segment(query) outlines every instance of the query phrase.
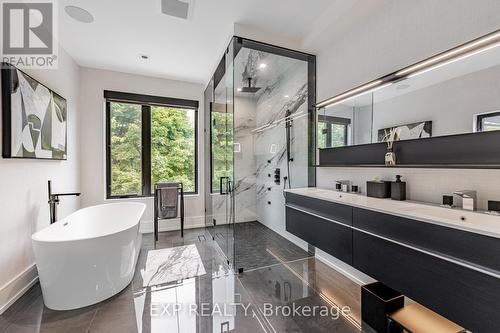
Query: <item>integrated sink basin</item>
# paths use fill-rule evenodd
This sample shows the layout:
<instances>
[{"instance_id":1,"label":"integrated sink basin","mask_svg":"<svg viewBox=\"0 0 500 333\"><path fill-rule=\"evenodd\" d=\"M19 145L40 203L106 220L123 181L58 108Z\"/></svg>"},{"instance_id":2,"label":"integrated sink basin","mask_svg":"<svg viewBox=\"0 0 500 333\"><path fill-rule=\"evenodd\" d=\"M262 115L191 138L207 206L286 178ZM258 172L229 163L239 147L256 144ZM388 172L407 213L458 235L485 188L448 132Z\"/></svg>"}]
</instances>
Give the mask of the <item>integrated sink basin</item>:
<instances>
[{"instance_id":1,"label":"integrated sink basin","mask_svg":"<svg viewBox=\"0 0 500 333\"><path fill-rule=\"evenodd\" d=\"M414 206L403 209L407 214L417 218L420 218L433 220L460 225L464 225L473 227L476 226L488 226L494 229L500 229L500 216L462 210L461 209L438 207L421 204L415 204Z\"/></svg>"},{"instance_id":2,"label":"integrated sink basin","mask_svg":"<svg viewBox=\"0 0 500 333\"><path fill-rule=\"evenodd\" d=\"M323 200L330 201L353 206L404 217L429 223L437 224L500 238L500 216L487 214L482 212L475 212L452 208L447 208L419 202L409 201L397 201L389 199L381 199L368 197L360 194L341 192L332 190L317 188L300 188L298 189L287 190L287 192L303 195Z\"/></svg>"}]
</instances>

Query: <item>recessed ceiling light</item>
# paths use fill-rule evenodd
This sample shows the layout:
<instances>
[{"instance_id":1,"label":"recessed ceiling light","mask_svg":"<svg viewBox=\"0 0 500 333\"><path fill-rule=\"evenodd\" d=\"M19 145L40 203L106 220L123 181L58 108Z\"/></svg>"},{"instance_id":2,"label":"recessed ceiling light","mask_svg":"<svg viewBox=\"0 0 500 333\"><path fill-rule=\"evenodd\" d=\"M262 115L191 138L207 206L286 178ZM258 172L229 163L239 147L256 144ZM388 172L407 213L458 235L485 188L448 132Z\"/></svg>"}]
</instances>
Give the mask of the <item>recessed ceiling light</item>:
<instances>
[{"instance_id":1,"label":"recessed ceiling light","mask_svg":"<svg viewBox=\"0 0 500 333\"><path fill-rule=\"evenodd\" d=\"M140 57L142 60L148 60L149 58L149 56L144 54L141 54Z\"/></svg>"},{"instance_id":2,"label":"recessed ceiling light","mask_svg":"<svg viewBox=\"0 0 500 333\"><path fill-rule=\"evenodd\" d=\"M82 23L91 23L95 20L92 14L86 10L80 7L72 5L68 5L64 7L65 11L68 15L69 16L75 20Z\"/></svg>"},{"instance_id":3,"label":"recessed ceiling light","mask_svg":"<svg viewBox=\"0 0 500 333\"><path fill-rule=\"evenodd\" d=\"M259 66L260 69L263 69L267 67L267 64L263 63L262 62Z\"/></svg>"},{"instance_id":4,"label":"recessed ceiling light","mask_svg":"<svg viewBox=\"0 0 500 333\"><path fill-rule=\"evenodd\" d=\"M237 88L237 91L240 92L242 91L242 88Z\"/></svg>"},{"instance_id":5,"label":"recessed ceiling light","mask_svg":"<svg viewBox=\"0 0 500 333\"><path fill-rule=\"evenodd\" d=\"M289 98L289 95L284 95L284 98Z\"/></svg>"}]
</instances>

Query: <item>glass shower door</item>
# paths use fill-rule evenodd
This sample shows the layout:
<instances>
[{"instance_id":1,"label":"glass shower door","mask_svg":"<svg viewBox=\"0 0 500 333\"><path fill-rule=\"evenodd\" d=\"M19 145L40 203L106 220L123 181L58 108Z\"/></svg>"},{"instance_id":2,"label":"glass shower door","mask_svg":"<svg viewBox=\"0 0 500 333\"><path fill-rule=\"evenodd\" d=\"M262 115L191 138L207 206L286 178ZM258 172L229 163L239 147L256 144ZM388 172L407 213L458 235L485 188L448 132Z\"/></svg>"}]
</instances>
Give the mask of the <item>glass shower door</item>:
<instances>
[{"instance_id":1,"label":"glass shower door","mask_svg":"<svg viewBox=\"0 0 500 333\"><path fill-rule=\"evenodd\" d=\"M213 237L228 260L228 263L232 265L234 250L234 234L233 230L234 216L233 203L234 199L233 194L233 123L232 90L232 70L225 61L230 57L225 57L222 61L220 67L224 66L224 74L219 77L215 80L216 86L214 90L214 99L211 105L210 118L211 179L210 183L211 189L211 194L210 198L207 202L207 211L211 210L213 225Z\"/></svg>"},{"instance_id":2,"label":"glass shower door","mask_svg":"<svg viewBox=\"0 0 500 333\"><path fill-rule=\"evenodd\" d=\"M205 90L204 95L204 129L205 127L204 136L204 150L205 154L204 165L208 166L212 165L211 142L212 144L211 135L211 116L214 100L214 82L212 78ZM205 228L213 239L215 237L214 226L214 216L212 198L213 200L211 184L212 172L210 167L205 167L204 177L205 209Z\"/></svg>"}]
</instances>

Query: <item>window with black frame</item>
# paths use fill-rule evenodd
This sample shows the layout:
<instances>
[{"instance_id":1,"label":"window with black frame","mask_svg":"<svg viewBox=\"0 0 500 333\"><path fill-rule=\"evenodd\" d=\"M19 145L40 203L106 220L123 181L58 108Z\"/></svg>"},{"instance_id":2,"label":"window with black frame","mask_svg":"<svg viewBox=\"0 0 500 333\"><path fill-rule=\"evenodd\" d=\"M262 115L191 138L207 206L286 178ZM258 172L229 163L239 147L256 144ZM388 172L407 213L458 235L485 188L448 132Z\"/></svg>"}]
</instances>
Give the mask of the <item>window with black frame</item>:
<instances>
[{"instance_id":1,"label":"window with black frame","mask_svg":"<svg viewBox=\"0 0 500 333\"><path fill-rule=\"evenodd\" d=\"M342 147L348 145L348 138L349 128L351 121L349 118L335 117L334 116L318 115L318 121L317 125L318 135L318 148L335 147Z\"/></svg>"},{"instance_id":2,"label":"window with black frame","mask_svg":"<svg viewBox=\"0 0 500 333\"><path fill-rule=\"evenodd\" d=\"M500 111L494 111L496 112L491 112L483 114L477 115L476 122L476 132L495 131L500 130Z\"/></svg>"},{"instance_id":3,"label":"window with black frame","mask_svg":"<svg viewBox=\"0 0 500 333\"><path fill-rule=\"evenodd\" d=\"M198 193L197 170L197 116L198 102L188 100L105 91L106 104L107 172L107 198L118 198L142 196L151 196L155 184L161 182L182 182L186 193Z\"/></svg>"}]
</instances>

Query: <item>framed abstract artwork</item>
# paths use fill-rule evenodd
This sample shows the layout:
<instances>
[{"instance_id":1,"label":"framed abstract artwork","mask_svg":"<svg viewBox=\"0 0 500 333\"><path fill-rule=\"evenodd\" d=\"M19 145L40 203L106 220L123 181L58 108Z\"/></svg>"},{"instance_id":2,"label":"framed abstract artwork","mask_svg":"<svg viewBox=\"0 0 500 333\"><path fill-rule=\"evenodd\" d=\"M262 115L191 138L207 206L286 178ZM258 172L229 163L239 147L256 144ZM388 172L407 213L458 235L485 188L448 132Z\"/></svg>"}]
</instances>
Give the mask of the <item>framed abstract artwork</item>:
<instances>
[{"instance_id":1,"label":"framed abstract artwork","mask_svg":"<svg viewBox=\"0 0 500 333\"><path fill-rule=\"evenodd\" d=\"M2 63L1 72L2 123L2 157L7 158L17 158L67 160L67 101L58 94L20 70L10 64Z\"/></svg>"},{"instance_id":2,"label":"framed abstract artwork","mask_svg":"<svg viewBox=\"0 0 500 333\"><path fill-rule=\"evenodd\" d=\"M426 138L432 137L432 121L423 121L410 124L402 125L381 129L378 130L378 142L382 142L395 141L415 139Z\"/></svg>"}]
</instances>

